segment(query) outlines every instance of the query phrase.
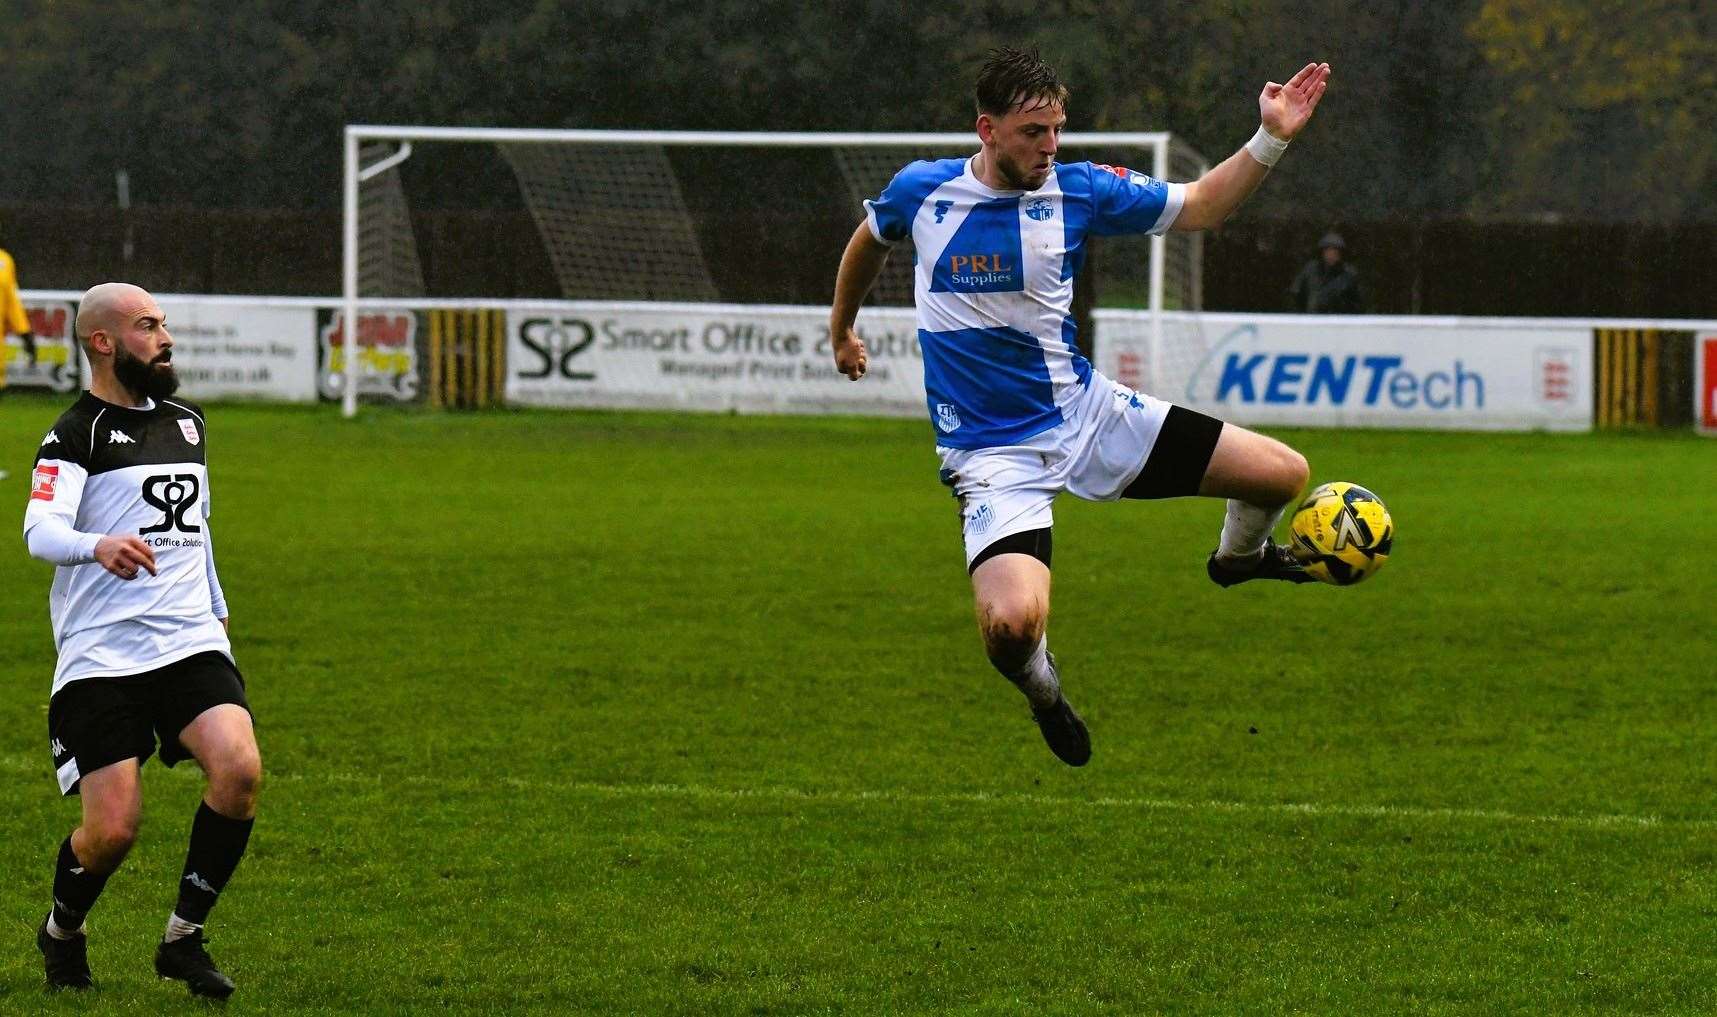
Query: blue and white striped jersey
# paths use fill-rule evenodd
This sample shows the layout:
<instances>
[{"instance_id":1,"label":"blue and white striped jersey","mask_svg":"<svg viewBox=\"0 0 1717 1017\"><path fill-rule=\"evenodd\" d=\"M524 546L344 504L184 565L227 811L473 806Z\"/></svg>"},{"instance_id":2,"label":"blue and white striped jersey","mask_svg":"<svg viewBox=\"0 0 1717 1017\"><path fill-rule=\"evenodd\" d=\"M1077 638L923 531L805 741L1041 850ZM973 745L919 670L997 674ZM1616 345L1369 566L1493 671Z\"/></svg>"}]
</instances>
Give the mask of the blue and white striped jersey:
<instances>
[{"instance_id":1,"label":"blue and white striped jersey","mask_svg":"<svg viewBox=\"0 0 1717 1017\"><path fill-rule=\"evenodd\" d=\"M881 243L894 244L910 236L916 248L915 299L928 405L939 446L966 450L1018 444L1063 422L1063 410L1089 382L1092 368L1078 350L1071 308L1075 277L1084 258L1086 236L1165 232L1172 224L1184 203L1185 185L1165 183L1131 171L1092 163L1056 164L1044 184L1034 191L999 191L986 186L972 172L969 158L914 162L900 171L877 200L865 202L868 227Z\"/></svg>"}]
</instances>

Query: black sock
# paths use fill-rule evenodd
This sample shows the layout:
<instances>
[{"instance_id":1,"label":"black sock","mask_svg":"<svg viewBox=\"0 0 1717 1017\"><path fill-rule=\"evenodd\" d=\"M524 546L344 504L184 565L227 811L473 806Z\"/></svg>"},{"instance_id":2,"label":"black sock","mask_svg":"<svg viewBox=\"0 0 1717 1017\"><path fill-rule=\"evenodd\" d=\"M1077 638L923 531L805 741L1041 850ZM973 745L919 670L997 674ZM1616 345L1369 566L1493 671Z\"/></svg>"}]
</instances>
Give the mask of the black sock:
<instances>
[{"instance_id":1,"label":"black sock","mask_svg":"<svg viewBox=\"0 0 1717 1017\"><path fill-rule=\"evenodd\" d=\"M86 871L74 853L69 835L61 844L56 864L53 885L54 906L53 910L54 922L62 931L73 932L81 927L85 916L92 908L104 888L110 874L96 874Z\"/></svg>"},{"instance_id":2,"label":"black sock","mask_svg":"<svg viewBox=\"0 0 1717 1017\"><path fill-rule=\"evenodd\" d=\"M220 893L231 877L244 853L254 823L254 819L238 820L224 816L214 810L206 802L201 804L194 820L186 862L180 885L175 914L184 921L199 925L204 924Z\"/></svg>"}]
</instances>

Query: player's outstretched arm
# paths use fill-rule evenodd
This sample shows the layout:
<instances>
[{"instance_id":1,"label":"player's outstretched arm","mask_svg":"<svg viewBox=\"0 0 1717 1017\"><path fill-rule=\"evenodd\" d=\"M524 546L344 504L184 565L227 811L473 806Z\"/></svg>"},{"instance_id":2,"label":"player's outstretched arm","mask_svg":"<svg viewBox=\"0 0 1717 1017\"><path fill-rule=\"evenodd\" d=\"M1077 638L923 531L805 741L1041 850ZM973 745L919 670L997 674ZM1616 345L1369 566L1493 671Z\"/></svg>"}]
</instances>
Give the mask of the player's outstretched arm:
<instances>
[{"instance_id":1,"label":"player's outstretched arm","mask_svg":"<svg viewBox=\"0 0 1717 1017\"><path fill-rule=\"evenodd\" d=\"M843 254L837 275L829 325L832 349L838 371L855 382L866 373L869 358L864 344L853 328L860 307L880 274L891 248L876 239L867 223L860 222Z\"/></svg>"},{"instance_id":2,"label":"player's outstretched arm","mask_svg":"<svg viewBox=\"0 0 1717 1017\"><path fill-rule=\"evenodd\" d=\"M1183 231L1207 229L1222 223L1260 184L1291 142L1305 127L1326 90L1331 67L1324 63L1309 63L1285 84L1268 82L1259 96L1261 124L1259 131L1245 146L1188 186L1184 205L1171 228Z\"/></svg>"}]
</instances>

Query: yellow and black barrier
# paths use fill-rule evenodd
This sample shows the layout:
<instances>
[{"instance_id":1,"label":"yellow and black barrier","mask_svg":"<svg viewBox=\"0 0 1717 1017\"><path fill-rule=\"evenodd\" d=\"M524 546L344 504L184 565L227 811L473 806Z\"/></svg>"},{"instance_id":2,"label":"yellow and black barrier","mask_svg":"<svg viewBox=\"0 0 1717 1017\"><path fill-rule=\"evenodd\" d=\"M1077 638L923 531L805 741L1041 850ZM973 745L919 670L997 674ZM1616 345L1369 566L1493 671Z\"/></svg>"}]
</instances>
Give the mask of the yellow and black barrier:
<instances>
[{"instance_id":1,"label":"yellow and black barrier","mask_svg":"<svg viewBox=\"0 0 1717 1017\"><path fill-rule=\"evenodd\" d=\"M426 312L428 330L427 349L427 396L430 406L467 409L502 405L505 373L506 314L499 310L432 310Z\"/></svg>"},{"instance_id":2,"label":"yellow and black barrier","mask_svg":"<svg viewBox=\"0 0 1717 1017\"><path fill-rule=\"evenodd\" d=\"M1641 426L1662 427L1660 388L1664 341L1660 329L1595 329L1595 381L1594 416L1596 426L1601 429Z\"/></svg>"},{"instance_id":3,"label":"yellow and black barrier","mask_svg":"<svg viewBox=\"0 0 1717 1017\"><path fill-rule=\"evenodd\" d=\"M1594 424L1598 429L1649 428L1682 428L1693 422L1692 375L1693 332L1683 330L1647 328L1598 328L1594 330Z\"/></svg>"}]
</instances>

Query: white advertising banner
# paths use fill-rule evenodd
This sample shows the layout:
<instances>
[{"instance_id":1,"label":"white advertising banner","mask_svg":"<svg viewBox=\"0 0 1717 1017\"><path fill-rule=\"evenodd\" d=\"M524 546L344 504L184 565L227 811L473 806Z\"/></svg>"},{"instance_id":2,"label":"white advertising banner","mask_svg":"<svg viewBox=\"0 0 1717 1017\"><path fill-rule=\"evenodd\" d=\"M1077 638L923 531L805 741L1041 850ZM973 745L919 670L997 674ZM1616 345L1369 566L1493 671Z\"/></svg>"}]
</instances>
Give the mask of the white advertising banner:
<instances>
[{"instance_id":1,"label":"white advertising banner","mask_svg":"<svg viewBox=\"0 0 1717 1017\"><path fill-rule=\"evenodd\" d=\"M865 309L856 324L868 348L868 374L857 384L836 373L827 332L825 308L580 302L508 307L506 400L513 405L674 409L790 413L849 413L911 416L927 412L914 312L909 309Z\"/></svg>"},{"instance_id":2,"label":"white advertising banner","mask_svg":"<svg viewBox=\"0 0 1717 1017\"><path fill-rule=\"evenodd\" d=\"M174 342L173 363L186 396L198 400L250 398L298 402L315 401L315 351L310 339L315 324L314 310L308 307L272 306L233 300L209 301L163 296L158 299Z\"/></svg>"},{"instance_id":3,"label":"white advertising banner","mask_svg":"<svg viewBox=\"0 0 1717 1017\"><path fill-rule=\"evenodd\" d=\"M21 301L34 336L34 360L20 336L7 334L0 346L0 363L5 368L0 373L8 387L43 389L61 393L74 392L80 388L80 359L74 337L76 304L70 301L34 299L27 296Z\"/></svg>"},{"instance_id":4,"label":"white advertising banner","mask_svg":"<svg viewBox=\"0 0 1717 1017\"><path fill-rule=\"evenodd\" d=\"M1164 314L1159 347L1152 315L1143 312L1099 311L1096 316L1099 369L1117 380L1194 409L1243 424L1530 430L1590 430L1593 421L1592 334L1589 323L1495 319L1410 319L1218 314Z\"/></svg>"},{"instance_id":5,"label":"white advertising banner","mask_svg":"<svg viewBox=\"0 0 1717 1017\"><path fill-rule=\"evenodd\" d=\"M415 401L421 389L417 347L420 313L409 308L364 308L358 315L357 341L358 391L363 396L403 402ZM318 381L323 399L337 400L342 397L346 383L346 346L343 308L325 307L315 311L314 321L321 364Z\"/></svg>"}]
</instances>

